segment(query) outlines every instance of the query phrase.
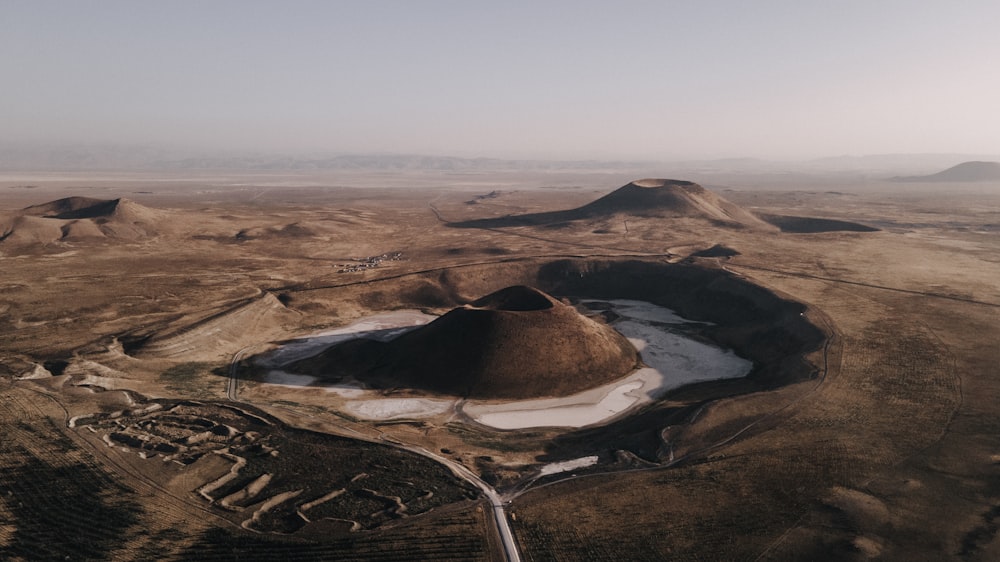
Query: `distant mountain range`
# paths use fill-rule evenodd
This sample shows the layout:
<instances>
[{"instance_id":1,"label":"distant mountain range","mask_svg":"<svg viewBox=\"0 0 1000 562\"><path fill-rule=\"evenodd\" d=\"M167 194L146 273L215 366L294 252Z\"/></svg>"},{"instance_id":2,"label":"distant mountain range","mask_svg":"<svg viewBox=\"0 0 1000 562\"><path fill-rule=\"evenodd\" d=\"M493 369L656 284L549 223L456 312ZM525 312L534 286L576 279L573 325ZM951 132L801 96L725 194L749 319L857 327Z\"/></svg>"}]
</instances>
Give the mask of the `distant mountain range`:
<instances>
[{"instance_id":1,"label":"distant mountain range","mask_svg":"<svg viewBox=\"0 0 1000 562\"><path fill-rule=\"evenodd\" d=\"M300 171L321 170L419 171L538 171L561 170L631 170L637 167L657 165L652 162L585 160L576 161L556 160L510 160L491 158L467 158L444 156L380 154L360 154L356 155L342 155L322 158L280 157L262 156L258 157L196 158L152 162L154 168L187 170L200 169L275 170L295 170Z\"/></svg>"},{"instance_id":2,"label":"distant mountain range","mask_svg":"<svg viewBox=\"0 0 1000 562\"><path fill-rule=\"evenodd\" d=\"M915 174L943 168L964 161L1000 160L1000 155L942 154L893 154L833 157L798 161L782 161L751 158L632 160L588 159L584 160L509 159L480 157L474 158L435 155L367 153L363 154L288 154L211 151L152 145L30 144L0 142L0 170L21 171L85 171L96 170L191 171L195 170L256 171L357 171L394 172L422 171L445 172L517 172L580 171L628 172L636 177L669 170L672 175L702 177L718 173L757 174L804 174L859 173L872 178L887 177L893 174Z\"/></svg>"},{"instance_id":3,"label":"distant mountain range","mask_svg":"<svg viewBox=\"0 0 1000 562\"><path fill-rule=\"evenodd\" d=\"M892 181L903 182L968 182L991 181L1000 181L1000 162L984 161L970 161L961 163L945 170L931 175L894 177Z\"/></svg>"},{"instance_id":4,"label":"distant mountain range","mask_svg":"<svg viewBox=\"0 0 1000 562\"><path fill-rule=\"evenodd\" d=\"M283 155L279 154L207 152L150 146L78 145L19 145L0 142L0 170L46 171L121 170L149 170L306 171L376 171L393 172L416 171L467 172L486 171L629 171L659 167L663 163L644 161L508 159L490 158L468 158L448 156L403 154Z\"/></svg>"}]
</instances>

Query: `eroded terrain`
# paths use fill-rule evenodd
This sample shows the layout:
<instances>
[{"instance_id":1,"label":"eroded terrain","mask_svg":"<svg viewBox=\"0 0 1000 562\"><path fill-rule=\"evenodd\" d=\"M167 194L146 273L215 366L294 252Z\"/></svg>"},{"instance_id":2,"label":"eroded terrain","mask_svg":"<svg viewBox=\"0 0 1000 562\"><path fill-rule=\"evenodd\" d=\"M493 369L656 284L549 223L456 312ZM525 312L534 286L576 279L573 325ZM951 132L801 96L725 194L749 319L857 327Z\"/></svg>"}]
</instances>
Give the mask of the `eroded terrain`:
<instances>
[{"instance_id":1,"label":"eroded terrain","mask_svg":"<svg viewBox=\"0 0 1000 562\"><path fill-rule=\"evenodd\" d=\"M566 215L633 179L598 176L558 178L221 178L10 178L0 185L4 213L70 196L129 200L124 214L51 210L10 225L0 246L0 393L0 463L0 558L230 559L235 558L504 559L491 500L476 481L502 496L522 559L992 559L1000 555L995 521L1000 499L1000 457L997 365L1000 360L1000 188L983 184L945 195L877 184L772 189L705 185L749 213L851 222L881 230L783 231L733 211L740 224L686 214L663 216L624 212ZM269 384L259 359L286 341L391 311L418 310L435 316L506 286L533 285L576 305L587 299L635 299L671 308L690 320L687 336L732 350L755 365L748 376L683 386L610 423L579 428L546 426L507 431L482 426L451 406L434 417L404 415L374 422L345 412L343 395L319 387ZM385 389L382 398L435 399L405 388ZM552 215L559 221L510 220L510 216ZM812 221L799 230L822 230L836 224Z\"/></svg>"}]
</instances>

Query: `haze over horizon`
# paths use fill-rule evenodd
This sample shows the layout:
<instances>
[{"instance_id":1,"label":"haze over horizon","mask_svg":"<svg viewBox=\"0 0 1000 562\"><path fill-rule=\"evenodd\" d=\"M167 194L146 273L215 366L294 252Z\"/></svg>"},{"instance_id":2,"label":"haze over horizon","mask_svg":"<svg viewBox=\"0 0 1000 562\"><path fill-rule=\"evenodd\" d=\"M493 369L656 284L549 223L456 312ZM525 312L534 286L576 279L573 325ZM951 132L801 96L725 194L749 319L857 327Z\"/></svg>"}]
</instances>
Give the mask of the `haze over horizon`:
<instances>
[{"instance_id":1,"label":"haze over horizon","mask_svg":"<svg viewBox=\"0 0 1000 562\"><path fill-rule=\"evenodd\" d=\"M1000 56L1000 40L995 33L1000 5L980 0L961 4L853 1L830 4L787 2L624 3L566 2L485 4L462 2L174 2L168 3L11 1L0 8L0 69L6 86L0 90L0 143L81 143L162 144L214 150L438 154L467 157L653 160L736 157L800 159L847 154L947 153L1000 154L1000 75L992 68Z\"/></svg>"}]
</instances>

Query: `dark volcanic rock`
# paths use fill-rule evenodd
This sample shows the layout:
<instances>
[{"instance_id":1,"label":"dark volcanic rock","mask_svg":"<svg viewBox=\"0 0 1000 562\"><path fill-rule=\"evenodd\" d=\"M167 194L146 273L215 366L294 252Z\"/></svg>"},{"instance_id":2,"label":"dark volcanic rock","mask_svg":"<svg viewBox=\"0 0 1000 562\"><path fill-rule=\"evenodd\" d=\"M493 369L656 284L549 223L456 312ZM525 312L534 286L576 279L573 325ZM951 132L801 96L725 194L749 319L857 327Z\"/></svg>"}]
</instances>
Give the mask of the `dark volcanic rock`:
<instances>
[{"instance_id":1,"label":"dark volcanic rock","mask_svg":"<svg viewBox=\"0 0 1000 562\"><path fill-rule=\"evenodd\" d=\"M68 219L75 219L105 217L109 217L113 215L122 199L106 200L74 196L28 207L23 210L23 214L30 216L38 216L47 218Z\"/></svg>"},{"instance_id":2,"label":"dark volcanic rock","mask_svg":"<svg viewBox=\"0 0 1000 562\"><path fill-rule=\"evenodd\" d=\"M760 215L764 220L778 227L782 232L801 233L846 232L875 232L881 229L857 223L842 220L795 216L773 215Z\"/></svg>"},{"instance_id":3,"label":"dark volcanic rock","mask_svg":"<svg viewBox=\"0 0 1000 562\"><path fill-rule=\"evenodd\" d=\"M731 257L740 255L740 252L727 246L720 244L714 244L712 247L694 252L689 256L694 257L719 258L720 257Z\"/></svg>"}]
</instances>

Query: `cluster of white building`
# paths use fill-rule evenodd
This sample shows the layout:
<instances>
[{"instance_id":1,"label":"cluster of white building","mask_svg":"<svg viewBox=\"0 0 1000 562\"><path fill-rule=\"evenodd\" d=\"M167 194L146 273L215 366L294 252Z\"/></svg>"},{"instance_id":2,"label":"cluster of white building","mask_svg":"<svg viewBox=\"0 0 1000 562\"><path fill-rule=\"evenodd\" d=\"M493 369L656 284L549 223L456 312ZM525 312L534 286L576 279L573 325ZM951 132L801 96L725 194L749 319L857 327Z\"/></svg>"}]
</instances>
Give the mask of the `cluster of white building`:
<instances>
[{"instance_id":1,"label":"cluster of white building","mask_svg":"<svg viewBox=\"0 0 1000 562\"><path fill-rule=\"evenodd\" d=\"M338 267L338 273L349 273L361 271L377 267L382 263L386 261L400 261L402 258L402 252L393 252L389 253L385 253L375 256L370 256L363 258L353 258L354 263L344 264L336 264L335 267Z\"/></svg>"}]
</instances>

